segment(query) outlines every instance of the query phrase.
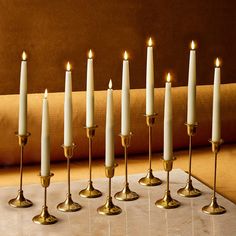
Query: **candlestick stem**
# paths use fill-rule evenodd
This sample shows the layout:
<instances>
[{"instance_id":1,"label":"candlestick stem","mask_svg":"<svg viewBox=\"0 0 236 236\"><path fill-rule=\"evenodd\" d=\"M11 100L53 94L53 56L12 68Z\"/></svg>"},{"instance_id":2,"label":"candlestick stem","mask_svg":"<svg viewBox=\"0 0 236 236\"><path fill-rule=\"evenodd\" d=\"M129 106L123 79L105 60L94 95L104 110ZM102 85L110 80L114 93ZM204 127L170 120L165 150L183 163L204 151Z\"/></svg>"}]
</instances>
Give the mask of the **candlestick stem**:
<instances>
[{"instance_id":1,"label":"candlestick stem","mask_svg":"<svg viewBox=\"0 0 236 236\"><path fill-rule=\"evenodd\" d=\"M167 177L166 190L163 198L159 200L156 201L155 205L160 208L171 209L176 208L180 206L180 202L179 202L171 197L170 191L169 180L169 172L172 170L174 158L173 159L167 160L163 160L163 163L164 169L167 173Z\"/></svg>"},{"instance_id":2,"label":"candlestick stem","mask_svg":"<svg viewBox=\"0 0 236 236\"><path fill-rule=\"evenodd\" d=\"M139 198L139 196L137 193L130 190L128 180L128 148L130 145L132 133L128 134L130 135L120 135L121 139L121 142L124 149L125 168L125 185L123 189L119 192L116 193L115 196L116 199L122 201L131 201L135 200Z\"/></svg>"},{"instance_id":3,"label":"candlestick stem","mask_svg":"<svg viewBox=\"0 0 236 236\"><path fill-rule=\"evenodd\" d=\"M180 196L194 198L192 197L197 197L201 195L201 191L193 187L192 182L192 178L191 180L192 174L192 138L196 133L196 129L198 125L197 123L193 124L186 124L188 123L184 124L187 126L187 133L189 137L189 164L188 179L186 184L184 188L179 189L177 192Z\"/></svg>"},{"instance_id":4,"label":"candlestick stem","mask_svg":"<svg viewBox=\"0 0 236 236\"><path fill-rule=\"evenodd\" d=\"M98 189L93 188L92 175L92 141L95 136L95 132L97 127L99 127L96 125L92 127L85 127L88 140L89 158L89 178L87 187L79 192L79 194L81 197L88 198L97 198L101 196L102 196L101 190L100 192Z\"/></svg>"},{"instance_id":5,"label":"candlestick stem","mask_svg":"<svg viewBox=\"0 0 236 236\"><path fill-rule=\"evenodd\" d=\"M106 177L107 177L109 181L108 186L108 195L105 204L98 208L97 211L99 214L104 215L117 215L121 213L122 212L121 208L113 204L112 200L111 191L111 180L114 175L115 167L117 167L117 164L116 164L113 166L109 167L105 167L105 171Z\"/></svg>"},{"instance_id":6,"label":"candlestick stem","mask_svg":"<svg viewBox=\"0 0 236 236\"><path fill-rule=\"evenodd\" d=\"M40 214L33 217L32 221L37 224L46 225L48 225L53 224L57 222L57 218L54 216L49 214L47 204L47 188L49 187L50 183L50 179L54 174L52 173L48 176L42 176L40 175L41 184L44 189L44 201L41 213Z\"/></svg>"},{"instance_id":7,"label":"candlestick stem","mask_svg":"<svg viewBox=\"0 0 236 236\"><path fill-rule=\"evenodd\" d=\"M226 211L227 210L223 207L219 205L218 206L216 195L216 184L217 166L217 162L218 152L220 151L220 147L223 142L223 140L217 141L219 142L211 141L210 139L210 141L212 144L212 151L214 154L214 178L213 195L211 203L208 205L203 207L202 210L203 212L207 214L214 215L224 214Z\"/></svg>"},{"instance_id":8,"label":"candlestick stem","mask_svg":"<svg viewBox=\"0 0 236 236\"><path fill-rule=\"evenodd\" d=\"M33 204L32 202L24 197L23 190L23 163L24 151L24 147L27 143L28 138L30 135L29 131L28 133L27 131L26 135L19 135L16 131L15 133L18 138L18 142L20 147L20 170L19 189L16 198L12 199L8 202L9 205L16 208L26 208L32 206Z\"/></svg>"},{"instance_id":9,"label":"candlestick stem","mask_svg":"<svg viewBox=\"0 0 236 236\"><path fill-rule=\"evenodd\" d=\"M71 183L70 178L70 160L73 156L73 152L76 145L74 144L71 145L73 146L66 146L62 145L62 146L64 150L64 155L67 159L67 176L68 184L67 182L68 188L68 190L67 195L65 201L59 204L58 204L57 208L59 211L66 212L74 212L80 210L81 208L80 204L77 203L72 200L72 198L70 186Z\"/></svg>"},{"instance_id":10,"label":"candlestick stem","mask_svg":"<svg viewBox=\"0 0 236 236\"><path fill-rule=\"evenodd\" d=\"M146 123L148 127L148 131L149 149L149 168L145 177L141 178L139 181L140 184L146 186L156 186L161 184L162 182L161 180L153 175L152 168L152 127L154 126L157 114L155 113L152 115L145 115L146 117Z\"/></svg>"}]
</instances>

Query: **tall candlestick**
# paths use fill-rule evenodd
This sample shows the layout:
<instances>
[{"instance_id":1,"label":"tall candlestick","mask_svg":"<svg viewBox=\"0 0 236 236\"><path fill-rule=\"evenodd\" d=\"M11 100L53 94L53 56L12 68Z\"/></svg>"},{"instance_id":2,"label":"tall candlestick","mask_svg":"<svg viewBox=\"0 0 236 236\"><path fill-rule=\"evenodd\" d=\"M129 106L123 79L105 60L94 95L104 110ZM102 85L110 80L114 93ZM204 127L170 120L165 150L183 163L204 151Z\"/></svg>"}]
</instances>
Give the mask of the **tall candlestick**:
<instances>
[{"instance_id":1,"label":"tall candlestick","mask_svg":"<svg viewBox=\"0 0 236 236\"><path fill-rule=\"evenodd\" d=\"M189 64L188 83L188 100L187 119L187 124L195 125L194 124L196 123L196 55L195 44L193 40L191 43L191 47L189 60Z\"/></svg>"},{"instance_id":2,"label":"tall candlestick","mask_svg":"<svg viewBox=\"0 0 236 236\"><path fill-rule=\"evenodd\" d=\"M20 90L19 109L19 116L18 133L20 135L26 135L27 131L27 56L25 52L23 50L22 57L21 67L20 78Z\"/></svg>"},{"instance_id":3,"label":"tall candlestick","mask_svg":"<svg viewBox=\"0 0 236 236\"><path fill-rule=\"evenodd\" d=\"M113 103L113 95L112 82L110 79L109 86L109 87L107 91L107 99L106 118L106 135L105 139L106 143L105 164L106 167L113 167L114 165L114 122Z\"/></svg>"},{"instance_id":4,"label":"tall candlestick","mask_svg":"<svg viewBox=\"0 0 236 236\"><path fill-rule=\"evenodd\" d=\"M86 100L86 127L93 127L94 125L94 81L93 64L92 51L90 50L88 55L87 66L87 81Z\"/></svg>"},{"instance_id":5,"label":"tall candlestick","mask_svg":"<svg viewBox=\"0 0 236 236\"><path fill-rule=\"evenodd\" d=\"M147 55L146 74L146 115L153 115L154 113L154 71L153 54L152 39L150 37L148 44L147 51Z\"/></svg>"},{"instance_id":6,"label":"tall candlestick","mask_svg":"<svg viewBox=\"0 0 236 236\"><path fill-rule=\"evenodd\" d=\"M67 64L67 69L65 79L65 90L64 107L64 146L72 146L72 82L71 67L69 61Z\"/></svg>"},{"instance_id":7,"label":"tall candlestick","mask_svg":"<svg viewBox=\"0 0 236 236\"><path fill-rule=\"evenodd\" d=\"M126 51L125 50L123 63L122 78L122 89L121 100L122 98L121 105L121 135L130 135L130 87L129 70L129 66L128 55Z\"/></svg>"},{"instance_id":8,"label":"tall candlestick","mask_svg":"<svg viewBox=\"0 0 236 236\"><path fill-rule=\"evenodd\" d=\"M215 65L214 78L214 84L213 101L213 105L212 124L212 141L215 142L219 142L221 138L221 125L220 106L220 91L221 75L220 62L218 58L217 57Z\"/></svg>"},{"instance_id":9,"label":"tall candlestick","mask_svg":"<svg viewBox=\"0 0 236 236\"><path fill-rule=\"evenodd\" d=\"M47 95L47 90L46 88L43 100L42 117L42 121L41 140L41 176L49 176L50 174L50 146L49 127L49 109Z\"/></svg>"},{"instance_id":10,"label":"tall candlestick","mask_svg":"<svg viewBox=\"0 0 236 236\"><path fill-rule=\"evenodd\" d=\"M172 159L173 158L173 154L172 127L172 105L171 86L171 80L170 73L168 73L167 78L165 89L165 95L164 114L164 154L163 158L167 161Z\"/></svg>"}]
</instances>

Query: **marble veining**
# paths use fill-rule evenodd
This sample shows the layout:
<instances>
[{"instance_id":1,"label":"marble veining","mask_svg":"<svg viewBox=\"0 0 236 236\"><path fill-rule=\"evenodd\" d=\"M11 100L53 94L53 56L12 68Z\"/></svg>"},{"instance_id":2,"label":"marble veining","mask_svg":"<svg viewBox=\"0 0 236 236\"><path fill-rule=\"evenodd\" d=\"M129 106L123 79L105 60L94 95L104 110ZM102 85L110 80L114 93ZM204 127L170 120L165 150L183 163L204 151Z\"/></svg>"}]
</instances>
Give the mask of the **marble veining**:
<instances>
[{"instance_id":1,"label":"marble veining","mask_svg":"<svg viewBox=\"0 0 236 236\"><path fill-rule=\"evenodd\" d=\"M176 191L185 184L187 177L186 173L179 169L175 169L171 172L170 179L170 183L172 197L180 201L182 205L178 208L169 210L160 209L155 206L155 201L163 196L166 185L165 184L166 174L163 170L154 174L164 181L163 185L153 187L147 187L139 185L138 181L144 174L129 175L129 180L131 189L137 192L140 196L138 200L131 202L121 202L113 199L114 203L122 208L122 213L117 216L102 216L97 213L97 207L101 206L105 201L108 182L106 178L94 180L94 185L103 192L103 196L96 199L86 199L79 197L78 192L87 185L87 180L75 181L71 182L71 191L73 196L73 200L78 202L83 206L82 210L72 213L65 213L57 211L56 207L58 203L64 200L67 189L66 182L60 183L52 183L48 190L48 204L50 213L56 216L59 221L54 225L45 226L37 225L32 222L32 217L40 213L43 202L43 190L40 184L24 185L24 195L35 203L33 207L25 209L14 209L8 205L8 200L15 196L18 187L4 187L0 189L0 235L9 236L13 235L22 236L57 236L61 235L66 236L149 236L162 236L166 235L171 236L202 236L206 235L219 236L231 236L236 235L236 205L223 197L217 194L219 204L225 207L227 211L225 215L211 216L207 215L201 212L202 206L210 203L212 190L200 182L193 178L193 183L196 188L200 189L203 193L200 197L193 199L184 198L177 195ZM112 178L112 193L114 194L123 187L124 177L121 176Z\"/></svg>"}]
</instances>

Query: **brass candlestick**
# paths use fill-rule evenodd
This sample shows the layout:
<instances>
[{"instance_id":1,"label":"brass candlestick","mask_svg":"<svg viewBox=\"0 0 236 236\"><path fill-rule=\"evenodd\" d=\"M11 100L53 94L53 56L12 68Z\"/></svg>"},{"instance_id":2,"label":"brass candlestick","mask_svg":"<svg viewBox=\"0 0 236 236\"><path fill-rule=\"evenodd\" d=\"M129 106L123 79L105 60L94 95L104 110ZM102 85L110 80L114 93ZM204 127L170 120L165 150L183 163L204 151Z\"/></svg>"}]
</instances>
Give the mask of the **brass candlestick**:
<instances>
[{"instance_id":1,"label":"brass candlestick","mask_svg":"<svg viewBox=\"0 0 236 236\"><path fill-rule=\"evenodd\" d=\"M167 186L164 197L161 199L156 201L155 205L160 208L171 209L176 208L180 206L180 202L179 202L171 197L170 193L169 184L169 172L172 170L173 164L174 159L170 159L172 160L163 160L163 163L164 169L167 173Z\"/></svg>"},{"instance_id":2,"label":"brass candlestick","mask_svg":"<svg viewBox=\"0 0 236 236\"><path fill-rule=\"evenodd\" d=\"M29 131L28 133L27 131L26 135L21 135L16 132L15 133L18 138L19 145L21 150L20 159L20 184L17 196L15 197L17 198L12 199L8 202L10 206L17 208L26 208L32 206L33 204L30 200L26 199L23 194L22 182L23 176L23 161L24 147L27 143L28 138L30 135Z\"/></svg>"},{"instance_id":3,"label":"brass candlestick","mask_svg":"<svg viewBox=\"0 0 236 236\"><path fill-rule=\"evenodd\" d=\"M48 176L42 176L40 175L41 184L44 189L44 204L42 208L42 210L40 214L33 217L32 221L37 224L46 225L48 225L53 224L57 222L57 218L54 216L49 214L47 204L47 188L49 187L50 183L50 179L54 174L52 173Z\"/></svg>"},{"instance_id":4,"label":"brass candlestick","mask_svg":"<svg viewBox=\"0 0 236 236\"><path fill-rule=\"evenodd\" d=\"M58 204L57 208L59 211L66 212L73 212L77 211L81 209L81 206L77 203L72 200L70 188L70 159L71 159L73 155L73 151L75 147L75 144L72 144L72 146L66 146L62 145L62 146L64 150L64 155L67 159L67 167L68 185L68 190L67 195L65 201L59 204Z\"/></svg>"},{"instance_id":5,"label":"brass candlestick","mask_svg":"<svg viewBox=\"0 0 236 236\"><path fill-rule=\"evenodd\" d=\"M89 141L89 178L88 185L85 189L81 190L79 194L81 197L90 198L96 198L101 196L102 194L101 192L93 187L92 176L92 139L93 139L95 135L95 131L97 127L98 126L95 126L91 127L85 127L87 132L87 137Z\"/></svg>"},{"instance_id":6,"label":"brass candlestick","mask_svg":"<svg viewBox=\"0 0 236 236\"><path fill-rule=\"evenodd\" d=\"M210 141L212 144L212 151L214 154L215 161L214 166L214 180L213 195L211 203L208 205L203 207L202 210L203 212L207 214L214 215L224 214L226 211L227 210L223 207L219 205L218 206L216 195L216 180L217 162L217 157L219 150L220 152L220 147L223 142L223 140L221 140L217 142L210 140Z\"/></svg>"},{"instance_id":7,"label":"brass candlestick","mask_svg":"<svg viewBox=\"0 0 236 236\"><path fill-rule=\"evenodd\" d=\"M147 171L147 175L139 180L139 182L141 185L148 186L156 186L161 184L162 182L159 178L155 177L152 172L152 128L155 123L155 121L157 114L155 113L152 115L145 115L146 117L146 123L149 129L149 168Z\"/></svg>"},{"instance_id":8,"label":"brass candlestick","mask_svg":"<svg viewBox=\"0 0 236 236\"><path fill-rule=\"evenodd\" d=\"M122 212L121 208L113 204L112 200L111 191L111 179L114 175L115 167L118 165L116 164L113 166L109 167L105 167L105 173L107 178L109 178L109 187L108 196L105 204L97 209L97 212L102 215L117 215L121 213Z\"/></svg>"},{"instance_id":9,"label":"brass candlestick","mask_svg":"<svg viewBox=\"0 0 236 236\"><path fill-rule=\"evenodd\" d=\"M124 148L125 167L125 185L123 189L119 192L116 193L115 196L116 199L122 201L131 201L135 200L139 198L139 196L137 193L130 190L128 180L128 174L127 157L127 149L130 145L131 137L132 134L131 133L128 135L120 135L121 139L122 145Z\"/></svg>"},{"instance_id":10,"label":"brass candlestick","mask_svg":"<svg viewBox=\"0 0 236 236\"><path fill-rule=\"evenodd\" d=\"M191 175L192 157L192 135L193 137L196 133L196 129L198 124L196 123L194 124L186 124L187 128L187 132L189 137L189 167L188 180L185 187L178 190L177 192L180 196L187 197L196 197L201 195L201 191L197 189L194 188L192 184Z\"/></svg>"}]
</instances>

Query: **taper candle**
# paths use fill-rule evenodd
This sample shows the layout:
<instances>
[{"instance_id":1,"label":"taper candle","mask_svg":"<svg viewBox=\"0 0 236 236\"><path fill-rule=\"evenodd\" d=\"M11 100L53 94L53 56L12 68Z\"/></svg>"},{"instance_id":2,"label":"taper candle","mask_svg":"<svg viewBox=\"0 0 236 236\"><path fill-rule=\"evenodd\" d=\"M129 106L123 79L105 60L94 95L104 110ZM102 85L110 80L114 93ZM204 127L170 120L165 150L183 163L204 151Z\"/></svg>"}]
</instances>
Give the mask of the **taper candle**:
<instances>
[{"instance_id":1,"label":"taper candle","mask_svg":"<svg viewBox=\"0 0 236 236\"><path fill-rule=\"evenodd\" d=\"M41 137L41 176L49 176L50 174L50 145L49 126L49 108L47 96L47 90L46 88L43 100L42 114L42 118Z\"/></svg>"},{"instance_id":2,"label":"taper candle","mask_svg":"<svg viewBox=\"0 0 236 236\"><path fill-rule=\"evenodd\" d=\"M67 146L72 146L72 80L71 67L69 61L67 64L67 67L65 79L65 88L64 107L64 145Z\"/></svg>"},{"instance_id":3,"label":"taper candle","mask_svg":"<svg viewBox=\"0 0 236 236\"><path fill-rule=\"evenodd\" d=\"M114 121L113 102L113 95L112 84L112 80L110 80L109 85L109 87L107 91L107 98L106 117L106 134L105 141L106 145L105 150L105 165L106 167L110 167L114 166Z\"/></svg>"},{"instance_id":4,"label":"taper candle","mask_svg":"<svg viewBox=\"0 0 236 236\"><path fill-rule=\"evenodd\" d=\"M90 50L88 55L87 66L87 76L86 95L86 127L93 127L94 125L94 81L93 64L93 60L92 56L93 56L91 49Z\"/></svg>"},{"instance_id":5,"label":"taper candle","mask_svg":"<svg viewBox=\"0 0 236 236\"><path fill-rule=\"evenodd\" d=\"M129 70L129 66L128 55L126 51L125 50L123 63L122 78L122 82L121 101L121 135L129 135L130 133L130 87Z\"/></svg>"},{"instance_id":6,"label":"taper candle","mask_svg":"<svg viewBox=\"0 0 236 236\"><path fill-rule=\"evenodd\" d=\"M146 72L146 115L153 115L154 113L154 69L153 56L153 52L152 39L150 38L148 42L147 53Z\"/></svg>"},{"instance_id":7,"label":"taper candle","mask_svg":"<svg viewBox=\"0 0 236 236\"><path fill-rule=\"evenodd\" d=\"M193 40L191 43L191 47L189 59L189 64L188 83L188 98L187 117L187 124L195 124L196 122L196 55L195 44Z\"/></svg>"},{"instance_id":8,"label":"taper candle","mask_svg":"<svg viewBox=\"0 0 236 236\"><path fill-rule=\"evenodd\" d=\"M27 56L25 52L26 51L23 51L22 56L21 68L20 75L20 89L19 108L19 116L18 133L20 135L26 135L27 131Z\"/></svg>"},{"instance_id":9,"label":"taper candle","mask_svg":"<svg viewBox=\"0 0 236 236\"><path fill-rule=\"evenodd\" d=\"M213 100L213 104L212 123L212 141L217 142L219 142L221 138L221 123L220 104L220 93L221 75L220 62L218 58L217 58L215 63L214 78L214 83Z\"/></svg>"},{"instance_id":10,"label":"taper candle","mask_svg":"<svg viewBox=\"0 0 236 236\"><path fill-rule=\"evenodd\" d=\"M173 157L173 146L172 127L172 104L171 85L171 77L169 72L167 75L167 79L165 87L165 94L164 113L164 152L163 156L164 160L171 160Z\"/></svg>"}]
</instances>

